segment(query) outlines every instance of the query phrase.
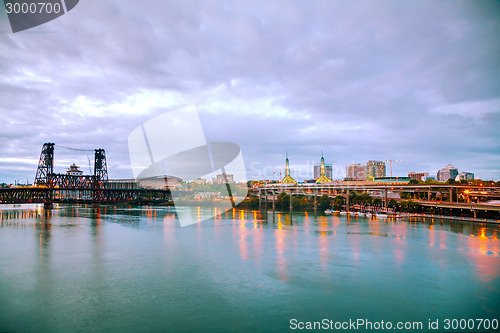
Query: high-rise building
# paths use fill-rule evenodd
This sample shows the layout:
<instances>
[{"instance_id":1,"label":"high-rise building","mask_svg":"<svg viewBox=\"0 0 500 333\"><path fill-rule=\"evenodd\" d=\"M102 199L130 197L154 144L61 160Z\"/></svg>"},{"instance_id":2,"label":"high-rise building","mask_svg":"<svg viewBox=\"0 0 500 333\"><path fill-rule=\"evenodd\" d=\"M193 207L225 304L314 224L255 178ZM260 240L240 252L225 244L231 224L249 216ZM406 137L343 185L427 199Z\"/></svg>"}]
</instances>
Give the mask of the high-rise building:
<instances>
[{"instance_id":1,"label":"high-rise building","mask_svg":"<svg viewBox=\"0 0 500 333\"><path fill-rule=\"evenodd\" d=\"M457 181L466 180L466 181L470 180L474 180L474 173L466 172L462 172L457 176L456 176L455 180Z\"/></svg>"},{"instance_id":2,"label":"high-rise building","mask_svg":"<svg viewBox=\"0 0 500 333\"><path fill-rule=\"evenodd\" d=\"M407 176L415 180L421 181L425 181L429 175L429 173L427 172L409 172Z\"/></svg>"},{"instance_id":3,"label":"high-rise building","mask_svg":"<svg viewBox=\"0 0 500 333\"><path fill-rule=\"evenodd\" d=\"M332 165L330 164L325 164L325 174L327 178L332 179ZM321 174L321 165L315 165L314 168L314 175L313 179L315 179L315 180L319 178Z\"/></svg>"},{"instance_id":4,"label":"high-rise building","mask_svg":"<svg viewBox=\"0 0 500 333\"><path fill-rule=\"evenodd\" d=\"M346 177L347 179L356 180L366 180L366 168L365 166L358 163L354 163L346 167Z\"/></svg>"},{"instance_id":5,"label":"high-rise building","mask_svg":"<svg viewBox=\"0 0 500 333\"><path fill-rule=\"evenodd\" d=\"M440 181L448 181L450 178L455 179L458 175L458 169L454 166L452 164L448 164L447 166L442 169L438 171L437 176L437 180Z\"/></svg>"},{"instance_id":6,"label":"high-rise building","mask_svg":"<svg viewBox=\"0 0 500 333\"><path fill-rule=\"evenodd\" d=\"M384 161L377 161L369 160L366 166L367 179L369 178L373 178L386 177L386 165Z\"/></svg>"}]
</instances>

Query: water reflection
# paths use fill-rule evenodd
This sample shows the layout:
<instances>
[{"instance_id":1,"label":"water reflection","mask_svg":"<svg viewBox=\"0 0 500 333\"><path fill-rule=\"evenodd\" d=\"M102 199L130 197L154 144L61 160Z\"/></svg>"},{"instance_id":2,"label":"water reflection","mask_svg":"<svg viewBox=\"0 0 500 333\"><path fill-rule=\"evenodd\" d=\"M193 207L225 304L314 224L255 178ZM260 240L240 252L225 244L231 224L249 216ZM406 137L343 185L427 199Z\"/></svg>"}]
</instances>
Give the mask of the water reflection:
<instances>
[{"instance_id":1,"label":"water reflection","mask_svg":"<svg viewBox=\"0 0 500 333\"><path fill-rule=\"evenodd\" d=\"M146 235L135 233L150 242L159 231L168 257L178 246L214 258L236 255L239 260L233 260L266 272L283 283L338 278L340 272L353 270L354 278L371 279L369 272L378 272L381 267L391 267L400 275L409 277L417 273L430 278L438 271L463 280L465 276L483 283L498 282L500 275L500 255L499 226L491 224L474 224L467 222L413 217L399 220L390 219L386 220L347 216L326 216L309 212L293 213L235 209L223 212L217 208L193 207L188 213L198 220L203 220L205 215L215 213L213 219L183 229L178 226L175 208L154 206L104 206L99 209L75 205L62 206L53 210L43 210L43 206L33 205L0 209L0 236L11 230L27 230L31 237L29 241L22 238L24 242L33 242L34 235L36 250L29 255L35 255L40 287L50 289L57 273L53 271L73 250L72 246L84 249L90 253L78 265L90 270L90 281L95 285L105 280L111 254L121 252L123 246L111 231L122 230L109 227L124 228L132 232L145 231ZM493 289L495 293L500 293L498 286Z\"/></svg>"}]
</instances>

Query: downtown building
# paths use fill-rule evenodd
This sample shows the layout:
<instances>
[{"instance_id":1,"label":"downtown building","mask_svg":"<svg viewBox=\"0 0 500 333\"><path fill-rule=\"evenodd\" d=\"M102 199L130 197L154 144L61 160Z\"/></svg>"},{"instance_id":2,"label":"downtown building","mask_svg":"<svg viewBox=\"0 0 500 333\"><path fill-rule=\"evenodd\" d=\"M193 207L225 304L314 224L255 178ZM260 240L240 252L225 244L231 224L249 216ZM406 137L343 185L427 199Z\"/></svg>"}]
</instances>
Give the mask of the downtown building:
<instances>
[{"instance_id":1,"label":"downtown building","mask_svg":"<svg viewBox=\"0 0 500 333\"><path fill-rule=\"evenodd\" d=\"M227 182L228 183L233 183L234 181L234 175L232 174L217 174L216 177L212 178L212 183L215 184L223 184Z\"/></svg>"},{"instance_id":2,"label":"downtown building","mask_svg":"<svg viewBox=\"0 0 500 333\"><path fill-rule=\"evenodd\" d=\"M427 172L409 172L408 175L409 178L419 181L424 181L429 178L429 173Z\"/></svg>"},{"instance_id":3,"label":"downtown building","mask_svg":"<svg viewBox=\"0 0 500 333\"><path fill-rule=\"evenodd\" d=\"M314 178L312 179L316 180L320 177L321 173L321 165L315 165L313 170L314 176ZM325 176L330 179L332 179L332 165L330 164L325 164Z\"/></svg>"},{"instance_id":4,"label":"downtown building","mask_svg":"<svg viewBox=\"0 0 500 333\"><path fill-rule=\"evenodd\" d=\"M468 172L462 172L456 176L455 180L458 181L464 180L468 181L470 180L474 180L474 173Z\"/></svg>"},{"instance_id":5,"label":"downtown building","mask_svg":"<svg viewBox=\"0 0 500 333\"><path fill-rule=\"evenodd\" d=\"M376 161L370 160L366 165L366 174L372 176L370 177L377 178L386 177L386 165L384 161ZM370 178L368 175L366 179Z\"/></svg>"},{"instance_id":6,"label":"downtown building","mask_svg":"<svg viewBox=\"0 0 500 333\"><path fill-rule=\"evenodd\" d=\"M448 181L451 177L451 179L455 179L458 175L459 173L457 168L451 164L448 164L447 166L442 169L439 170L437 174L437 180L443 182Z\"/></svg>"},{"instance_id":7,"label":"downtown building","mask_svg":"<svg viewBox=\"0 0 500 333\"><path fill-rule=\"evenodd\" d=\"M346 179L351 180L366 180L366 168L365 166L358 163L353 163L346 167Z\"/></svg>"}]
</instances>

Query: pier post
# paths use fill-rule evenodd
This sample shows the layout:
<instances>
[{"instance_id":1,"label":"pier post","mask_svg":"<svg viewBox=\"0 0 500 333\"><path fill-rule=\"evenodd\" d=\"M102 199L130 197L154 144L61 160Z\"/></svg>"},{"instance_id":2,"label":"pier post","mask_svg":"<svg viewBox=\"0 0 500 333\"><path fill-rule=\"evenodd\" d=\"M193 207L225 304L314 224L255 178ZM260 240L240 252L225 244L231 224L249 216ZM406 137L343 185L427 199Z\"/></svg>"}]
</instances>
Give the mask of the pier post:
<instances>
[{"instance_id":1,"label":"pier post","mask_svg":"<svg viewBox=\"0 0 500 333\"><path fill-rule=\"evenodd\" d=\"M386 214L388 211L388 191L386 186L385 189L385 198L384 203Z\"/></svg>"},{"instance_id":2,"label":"pier post","mask_svg":"<svg viewBox=\"0 0 500 333\"><path fill-rule=\"evenodd\" d=\"M427 199L429 202L431 198L431 188L429 187L427 194L428 194Z\"/></svg>"},{"instance_id":3,"label":"pier post","mask_svg":"<svg viewBox=\"0 0 500 333\"><path fill-rule=\"evenodd\" d=\"M53 209L54 205L53 206L53 201L54 193L52 188L49 192L48 190L46 197L44 201L44 209Z\"/></svg>"},{"instance_id":4,"label":"pier post","mask_svg":"<svg viewBox=\"0 0 500 333\"><path fill-rule=\"evenodd\" d=\"M275 190L272 190L273 200L272 207L273 213L275 209L276 196L275 198Z\"/></svg>"},{"instance_id":5,"label":"pier post","mask_svg":"<svg viewBox=\"0 0 500 333\"><path fill-rule=\"evenodd\" d=\"M449 190L449 202L452 203L453 201L453 190L451 187Z\"/></svg>"},{"instance_id":6,"label":"pier post","mask_svg":"<svg viewBox=\"0 0 500 333\"><path fill-rule=\"evenodd\" d=\"M268 192L266 188L265 193L265 208L267 211L268 203Z\"/></svg>"},{"instance_id":7,"label":"pier post","mask_svg":"<svg viewBox=\"0 0 500 333\"><path fill-rule=\"evenodd\" d=\"M348 188L346 191L346 211L349 212L349 204L350 206L349 197L350 191Z\"/></svg>"},{"instance_id":8,"label":"pier post","mask_svg":"<svg viewBox=\"0 0 500 333\"><path fill-rule=\"evenodd\" d=\"M317 191L315 188L314 193L314 211L318 210L317 209Z\"/></svg>"},{"instance_id":9,"label":"pier post","mask_svg":"<svg viewBox=\"0 0 500 333\"><path fill-rule=\"evenodd\" d=\"M293 207L293 199L292 201L293 196L292 192L293 192L290 188L290 211L292 211Z\"/></svg>"}]
</instances>

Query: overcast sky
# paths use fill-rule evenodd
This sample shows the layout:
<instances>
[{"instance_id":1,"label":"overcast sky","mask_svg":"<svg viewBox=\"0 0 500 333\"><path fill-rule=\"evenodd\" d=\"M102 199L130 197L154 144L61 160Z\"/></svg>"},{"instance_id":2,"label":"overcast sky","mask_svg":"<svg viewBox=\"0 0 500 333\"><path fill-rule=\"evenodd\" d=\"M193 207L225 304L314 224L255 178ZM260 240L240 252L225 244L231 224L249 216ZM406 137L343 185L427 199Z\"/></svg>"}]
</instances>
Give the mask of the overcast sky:
<instances>
[{"instance_id":1,"label":"overcast sky","mask_svg":"<svg viewBox=\"0 0 500 333\"><path fill-rule=\"evenodd\" d=\"M132 178L127 141L130 132L142 123L169 110L192 104L198 106L207 141L230 141L241 146L249 178L264 178L260 171L267 170L267 178L274 178L272 171L284 170L285 152L289 154L292 171L299 179L312 178L312 165L320 160L323 150L326 162L334 165L338 177L345 175L345 166L354 162L365 164L368 160L404 159L393 164L394 176L406 176L409 170L434 173L450 162L460 170L474 172L477 178L500 180L500 1L275 1L250 1L82 0L70 13L38 27L13 34L3 7L0 13L0 182L33 181L42 144L48 142L75 148L105 148L111 178ZM71 151L56 147L56 171L63 172L75 161L88 174L88 153Z\"/></svg>"}]
</instances>

